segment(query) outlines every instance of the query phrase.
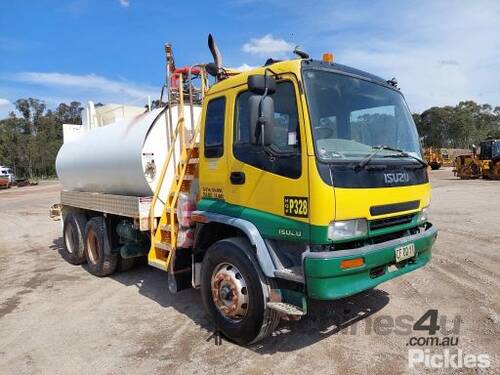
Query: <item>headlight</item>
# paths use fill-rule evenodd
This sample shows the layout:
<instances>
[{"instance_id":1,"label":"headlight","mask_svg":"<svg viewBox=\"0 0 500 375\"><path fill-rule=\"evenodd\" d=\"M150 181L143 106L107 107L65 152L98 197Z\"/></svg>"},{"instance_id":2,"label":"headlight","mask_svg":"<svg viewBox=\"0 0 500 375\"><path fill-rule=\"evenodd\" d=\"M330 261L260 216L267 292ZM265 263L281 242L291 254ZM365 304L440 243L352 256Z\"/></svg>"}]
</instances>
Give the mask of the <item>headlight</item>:
<instances>
[{"instance_id":1,"label":"headlight","mask_svg":"<svg viewBox=\"0 0 500 375\"><path fill-rule=\"evenodd\" d=\"M335 221L331 222L328 228L328 238L331 240L339 240L360 237L367 235L367 223L366 219L353 219L355 220Z\"/></svg>"},{"instance_id":2,"label":"headlight","mask_svg":"<svg viewBox=\"0 0 500 375\"><path fill-rule=\"evenodd\" d=\"M428 207L424 207L418 214L417 218L417 222L426 222L428 219L428 211L429 207L427 206Z\"/></svg>"}]
</instances>

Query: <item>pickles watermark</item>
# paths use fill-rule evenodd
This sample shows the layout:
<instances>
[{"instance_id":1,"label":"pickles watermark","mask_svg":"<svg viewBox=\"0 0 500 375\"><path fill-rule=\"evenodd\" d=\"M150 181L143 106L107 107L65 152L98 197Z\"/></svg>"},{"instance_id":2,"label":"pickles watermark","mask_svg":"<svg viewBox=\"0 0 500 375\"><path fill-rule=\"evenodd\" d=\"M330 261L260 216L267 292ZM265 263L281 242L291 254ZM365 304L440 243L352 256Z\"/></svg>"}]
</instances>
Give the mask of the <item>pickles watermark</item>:
<instances>
[{"instance_id":1,"label":"pickles watermark","mask_svg":"<svg viewBox=\"0 0 500 375\"><path fill-rule=\"evenodd\" d=\"M453 353L450 349L445 349L440 353L434 353L429 349L408 349L408 364L409 368L413 368L418 367L415 365L422 365L428 368L432 368L436 369L441 368L449 369L470 368L489 368L491 364L489 355L484 353L480 354L466 354L460 349Z\"/></svg>"},{"instance_id":2,"label":"pickles watermark","mask_svg":"<svg viewBox=\"0 0 500 375\"><path fill-rule=\"evenodd\" d=\"M408 336L406 343L408 350L408 368L418 367L451 369L468 368L491 368L491 360L489 355L485 353L476 354L466 353L459 347L462 318L459 314L452 317L443 314L439 314L437 309L430 309L417 318L411 315L400 315L395 317L388 315L380 315L374 318L370 316L364 318L356 315L344 314L343 320L346 327L340 333L348 335L389 335Z\"/></svg>"}]
</instances>

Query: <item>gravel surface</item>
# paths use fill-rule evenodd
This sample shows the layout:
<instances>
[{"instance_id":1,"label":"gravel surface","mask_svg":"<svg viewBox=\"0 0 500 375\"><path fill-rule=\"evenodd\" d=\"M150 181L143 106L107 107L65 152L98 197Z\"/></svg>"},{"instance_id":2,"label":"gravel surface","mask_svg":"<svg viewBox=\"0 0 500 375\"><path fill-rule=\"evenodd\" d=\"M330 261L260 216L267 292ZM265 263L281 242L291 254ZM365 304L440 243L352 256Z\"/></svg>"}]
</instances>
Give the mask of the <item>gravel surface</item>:
<instances>
[{"instance_id":1,"label":"gravel surface","mask_svg":"<svg viewBox=\"0 0 500 375\"><path fill-rule=\"evenodd\" d=\"M52 183L0 191L0 374L27 374L210 373L253 374L270 373L359 374L445 373L497 373L500 348L500 181L460 181L455 179L449 168L431 172L433 187L431 220L440 230L431 263L424 268L381 285L377 288L353 297L331 302L310 302L310 315L298 322L282 322L273 336L251 347L243 348L224 340L220 346L215 345L211 326L204 313L198 291L191 289L172 296L167 290L167 274L147 266L104 278L93 277L84 267L68 265L58 254L61 244L60 223L48 219L48 208L58 200L60 185ZM428 336L424 331L402 331L401 326L393 327L390 322L406 321L410 326L429 309L437 309L442 330L435 337L444 338L443 328L451 331L448 336L458 337L458 345L449 350L454 353L459 349L465 354L488 354L491 362L490 369L442 369L408 368L409 341L412 336ZM443 353L443 347L423 346L433 353Z\"/></svg>"}]
</instances>

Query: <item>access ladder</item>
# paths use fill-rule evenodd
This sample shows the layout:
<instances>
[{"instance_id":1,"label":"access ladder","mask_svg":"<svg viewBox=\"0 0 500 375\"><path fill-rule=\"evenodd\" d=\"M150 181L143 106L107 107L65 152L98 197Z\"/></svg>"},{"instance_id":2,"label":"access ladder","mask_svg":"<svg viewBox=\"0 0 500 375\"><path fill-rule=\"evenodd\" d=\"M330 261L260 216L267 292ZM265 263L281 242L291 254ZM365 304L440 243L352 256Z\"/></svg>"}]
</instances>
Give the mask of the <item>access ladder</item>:
<instances>
[{"instance_id":1,"label":"access ladder","mask_svg":"<svg viewBox=\"0 0 500 375\"><path fill-rule=\"evenodd\" d=\"M161 170L159 182L155 190L150 209L150 227L151 245L148 257L148 263L157 268L168 271L176 249L179 230L179 225L177 215L177 207L180 193L190 193L192 182L197 178L199 157L198 150L198 137L200 129L199 121L194 125L193 103L201 101L208 88L208 79L203 65L196 65L189 68L175 69L170 45L166 45L167 64L168 68L167 80L168 102L168 111L172 110L175 104L178 109L178 122L172 127L172 116L168 115L167 126L167 133L169 149L166 159ZM154 215L154 210L167 171L171 163L175 165L173 178L161 217L157 220ZM190 135L185 133L185 118L184 107L185 99L189 100L192 131ZM194 74L201 79L201 84L200 88L195 88L192 83ZM176 153L179 157L179 162L176 161Z\"/></svg>"}]
</instances>

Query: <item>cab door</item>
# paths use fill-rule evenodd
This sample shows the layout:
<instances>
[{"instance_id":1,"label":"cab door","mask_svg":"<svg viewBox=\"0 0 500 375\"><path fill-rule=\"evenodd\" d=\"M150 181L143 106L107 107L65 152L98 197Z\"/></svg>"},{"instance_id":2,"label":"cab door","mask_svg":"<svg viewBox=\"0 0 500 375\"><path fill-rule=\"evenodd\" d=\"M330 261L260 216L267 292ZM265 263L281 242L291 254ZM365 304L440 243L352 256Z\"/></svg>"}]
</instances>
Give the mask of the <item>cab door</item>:
<instances>
[{"instance_id":1,"label":"cab door","mask_svg":"<svg viewBox=\"0 0 500 375\"><path fill-rule=\"evenodd\" d=\"M226 139L227 135L225 130L228 124L227 97L222 95L206 98L207 103L202 113L202 123L200 141L200 162L199 167L200 181L200 194L202 198L210 200L214 202L223 202L225 198L224 190L227 171L226 156L228 153L228 148Z\"/></svg>"},{"instance_id":2,"label":"cab door","mask_svg":"<svg viewBox=\"0 0 500 375\"><path fill-rule=\"evenodd\" d=\"M248 91L246 85L232 96L232 123L227 156L228 176L226 176L226 201L239 216L253 222L265 238L271 238L304 241L309 240L309 209L308 176L303 115L299 99L297 83L293 76L282 75L277 84L276 92L271 95L274 102L274 120L271 146L264 147L252 141L249 99L252 93Z\"/></svg>"}]
</instances>

